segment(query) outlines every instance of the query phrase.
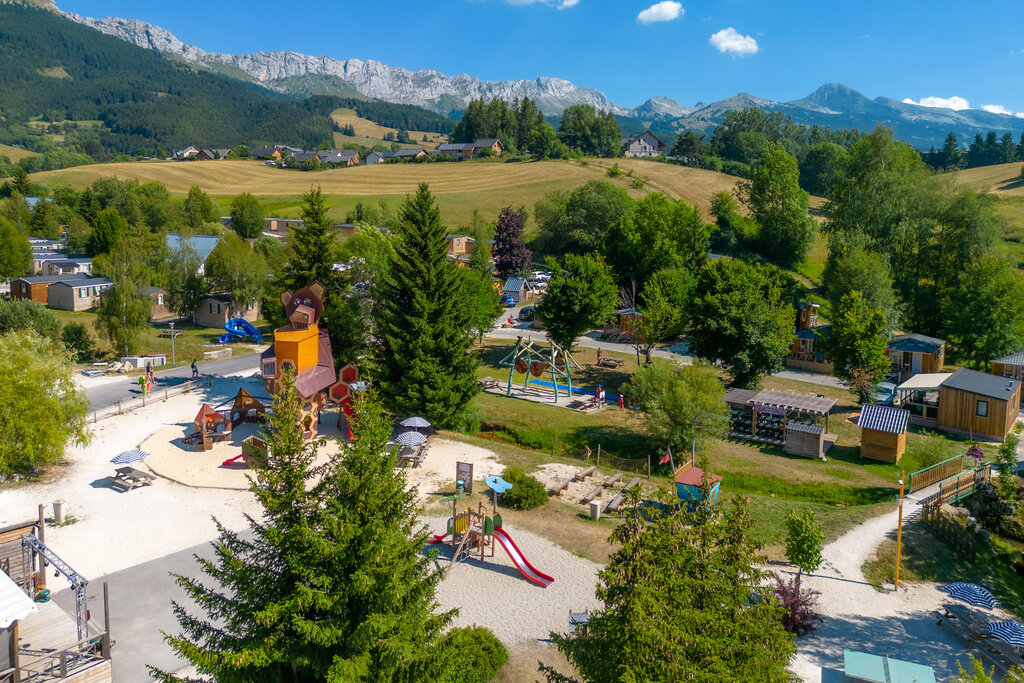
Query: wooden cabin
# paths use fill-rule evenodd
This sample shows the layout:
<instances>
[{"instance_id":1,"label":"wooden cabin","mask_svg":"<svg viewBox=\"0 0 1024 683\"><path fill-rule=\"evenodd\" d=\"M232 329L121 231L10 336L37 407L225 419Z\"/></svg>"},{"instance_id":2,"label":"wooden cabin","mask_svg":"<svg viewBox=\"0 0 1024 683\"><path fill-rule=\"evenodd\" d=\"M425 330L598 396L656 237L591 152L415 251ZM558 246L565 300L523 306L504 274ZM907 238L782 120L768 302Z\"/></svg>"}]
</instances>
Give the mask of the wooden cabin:
<instances>
[{"instance_id":1,"label":"wooden cabin","mask_svg":"<svg viewBox=\"0 0 1024 683\"><path fill-rule=\"evenodd\" d=\"M997 376L1020 380L1024 378L1024 349L1014 353L991 361L991 373Z\"/></svg>"},{"instance_id":2,"label":"wooden cabin","mask_svg":"<svg viewBox=\"0 0 1024 683\"><path fill-rule=\"evenodd\" d=\"M895 381L899 382L921 373L935 373L940 372L944 364L945 340L914 333L895 336L889 343L887 348L892 364L892 373L897 376Z\"/></svg>"},{"instance_id":3,"label":"wooden cabin","mask_svg":"<svg viewBox=\"0 0 1024 683\"><path fill-rule=\"evenodd\" d=\"M865 404L857 423L861 430L861 457L894 464L898 463L906 449L906 437L908 421L910 414L908 410L895 407Z\"/></svg>"},{"instance_id":4,"label":"wooden cabin","mask_svg":"<svg viewBox=\"0 0 1024 683\"><path fill-rule=\"evenodd\" d=\"M789 353L784 361L786 366L806 370L829 373L833 372L833 363L825 357L821 349L821 338L828 335L831 329L831 325L818 325L818 314L819 305L800 301L796 308L796 323L794 336Z\"/></svg>"},{"instance_id":5,"label":"wooden cabin","mask_svg":"<svg viewBox=\"0 0 1024 683\"><path fill-rule=\"evenodd\" d=\"M1001 442L1013 426L1019 413L1020 405L1021 381L967 369L959 369L940 385L938 391L937 421L940 428L964 434L973 439L984 439Z\"/></svg>"},{"instance_id":6,"label":"wooden cabin","mask_svg":"<svg viewBox=\"0 0 1024 683\"><path fill-rule=\"evenodd\" d=\"M680 501L692 507L702 500L701 485L705 475L703 470L691 464L684 464L675 470L674 475L677 495ZM712 505L716 504L721 482L723 478L719 475L708 473L707 476L709 488L709 498Z\"/></svg>"}]
</instances>

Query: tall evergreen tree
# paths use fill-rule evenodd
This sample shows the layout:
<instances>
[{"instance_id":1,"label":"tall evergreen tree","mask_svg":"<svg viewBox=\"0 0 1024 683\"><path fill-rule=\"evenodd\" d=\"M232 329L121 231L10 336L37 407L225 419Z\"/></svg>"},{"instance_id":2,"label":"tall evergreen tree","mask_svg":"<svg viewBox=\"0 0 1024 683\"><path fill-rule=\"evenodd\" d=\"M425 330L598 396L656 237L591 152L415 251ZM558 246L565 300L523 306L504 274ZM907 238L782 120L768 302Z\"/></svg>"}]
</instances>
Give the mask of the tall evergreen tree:
<instances>
[{"instance_id":1,"label":"tall evergreen tree","mask_svg":"<svg viewBox=\"0 0 1024 683\"><path fill-rule=\"evenodd\" d=\"M521 275L531 264L532 253L526 248L522 237L524 225L524 219L522 210L504 206L501 210L495 226L494 244L492 250L492 256L498 276L502 278L507 278ZM485 249L486 247L478 242L475 249Z\"/></svg>"},{"instance_id":2,"label":"tall evergreen tree","mask_svg":"<svg viewBox=\"0 0 1024 683\"><path fill-rule=\"evenodd\" d=\"M373 378L386 405L398 416L421 415L439 427L450 426L477 391L475 372L477 361L467 353L472 341L470 319L461 300L461 288L455 265L447 258L446 231L435 201L426 184L421 184L416 194L406 200L400 211L401 222L396 231L400 239L393 256L374 284L377 308L375 318L379 343L374 359L375 369Z\"/></svg>"},{"instance_id":3,"label":"tall evergreen tree","mask_svg":"<svg viewBox=\"0 0 1024 683\"><path fill-rule=\"evenodd\" d=\"M263 513L249 519L249 535L230 531L219 524L214 560L199 560L202 572L212 580L208 586L199 579L176 575L177 581L198 606L198 613L179 603L173 605L182 633L164 639L200 672L222 683L397 681L412 680L412 671L437 655L440 632L454 618L454 612L435 612L434 591L442 575L431 570L431 559L421 553L427 531L417 527L415 497L385 454L392 425L372 396L358 402L352 428L357 437L344 456L319 467L313 464L323 441L304 442L299 421L299 398L289 374L276 400L268 438L269 452L265 465L257 470L251 488ZM469 657L471 653L448 652L446 657ZM167 673L153 671L166 681L172 680Z\"/></svg>"},{"instance_id":4,"label":"tall evergreen tree","mask_svg":"<svg viewBox=\"0 0 1024 683\"><path fill-rule=\"evenodd\" d=\"M328 289L328 297L336 278L336 272L333 268L335 252L335 235L332 229L333 222L328 213L325 199L319 185L303 195L303 203L301 214L304 224L301 228L294 230L289 239L292 253L286 272L286 285L294 291L318 282Z\"/></svg>"},{"instance_id":5,"label":"tall evergreen tree","mask_svg":"<svg viewBox=\"0 0 1024 683\"><path fill-rule=\"evenodd\" d=\"M956 169L962 166L963 155L956 136L951 130L946 137L940 155L940 166L944 169Z\"/></svg>"}]
</instances>

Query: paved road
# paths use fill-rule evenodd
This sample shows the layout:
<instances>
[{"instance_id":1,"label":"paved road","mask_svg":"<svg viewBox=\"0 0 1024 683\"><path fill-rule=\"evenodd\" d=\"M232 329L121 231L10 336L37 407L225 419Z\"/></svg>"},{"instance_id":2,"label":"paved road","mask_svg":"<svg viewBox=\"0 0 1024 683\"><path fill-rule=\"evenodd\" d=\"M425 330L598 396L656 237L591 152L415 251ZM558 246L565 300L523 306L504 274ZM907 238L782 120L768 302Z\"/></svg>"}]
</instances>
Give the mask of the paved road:
<instances>
[{"instance_id":1,"label":"paved road","mask_svg":"<svg viewBox=\"0 0 1024 683\"><path fill-rule=\"evenodd\" d=\"M87 588L88 604L95 622L102 625L102 583L108 581L110 597L111 635L116 644L112 652L113 678L116 683L149 683L152 679L145 666L152 665L172 673L186 666L163 641L161 631L177 634L179 629L171 607L171 600L183 601L186 595L169 573L173 572L192 577L200 577L200 571L193 557L195 553L211 558L213 554L208 542L188 549L102 577L91 579ZM73 615L75 607L74 594L68 589L54 595L55 602Z\"/></svg>"},{"instance_id":2,"label":"paved road","mask_svg":"<svg viewBox=\"0 0 1024 683\"><path fill-rule=\"evenodd\" d=\"M141 395L134 377L102 384L87 389L86 393L90 401L90 411L100 410L110 406L121 400L137 398ZM224 375L247 371L255 371L258 367L259 354L251 353L245 355L207 362L198 365L202 375ZM156 373L157 382L156 389L170 388L182 383L191 378L191 369L188 365Z\"/></svg>"}]
</instances>

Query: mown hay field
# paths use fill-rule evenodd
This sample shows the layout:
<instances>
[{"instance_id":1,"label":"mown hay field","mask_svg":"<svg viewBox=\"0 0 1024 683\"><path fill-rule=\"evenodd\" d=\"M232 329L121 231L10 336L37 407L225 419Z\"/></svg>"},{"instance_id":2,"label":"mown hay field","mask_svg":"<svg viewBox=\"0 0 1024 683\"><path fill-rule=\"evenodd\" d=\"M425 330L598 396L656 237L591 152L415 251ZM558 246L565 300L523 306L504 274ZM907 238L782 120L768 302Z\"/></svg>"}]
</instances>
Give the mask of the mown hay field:
<instances>
[{"instance_id":1,"label":"mown hay field","mask_svg":"<svg viewBox=\"0 0 1024 683\"><path fill-rule=\"evenodd\" d=\"M987 166L962 170L949 174L955 183L977 190L987 190L999 196L1015 196L1024 197L1024 177L1021 177L1023 162L1014 162L1012 163Z\"/></svg>"},{"instance_id":2,"label":"mown hay field","mask_svg":"<svg viewBox=\"0 0 1024 683\"><path fill-rule=\"evenodd\" d=\"M23 149L6 145L0 144L0 156L7 156L12 162L16 162L23 158L37 155L37 153Z\"/></svg>"}]
</instances>

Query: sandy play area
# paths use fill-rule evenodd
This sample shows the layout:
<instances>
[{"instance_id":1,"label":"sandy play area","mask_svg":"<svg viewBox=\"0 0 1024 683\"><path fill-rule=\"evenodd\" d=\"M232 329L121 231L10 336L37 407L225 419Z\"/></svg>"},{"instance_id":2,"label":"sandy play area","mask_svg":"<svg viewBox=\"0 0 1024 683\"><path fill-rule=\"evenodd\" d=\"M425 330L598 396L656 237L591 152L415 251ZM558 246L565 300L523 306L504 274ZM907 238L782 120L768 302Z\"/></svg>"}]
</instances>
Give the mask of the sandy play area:
<instances>
[{"instance_id":1,"label":"sandy play area","mask_svg":"<svg viewBox=\"0 0 1024 683\"><path fill-rule=\"evenodd\" d=\"M432 436L429 440L429 447L427 456L419 467L404 469L408 485L417 487L419 504L423 504L431 494L440 491L451 492L456 476L456 463L460 461L474 463L473 479L483 488L483 480L488 476L500 474L504 468L494 453L486 449L456 441Z\"/></svg>"}]
</instances>

